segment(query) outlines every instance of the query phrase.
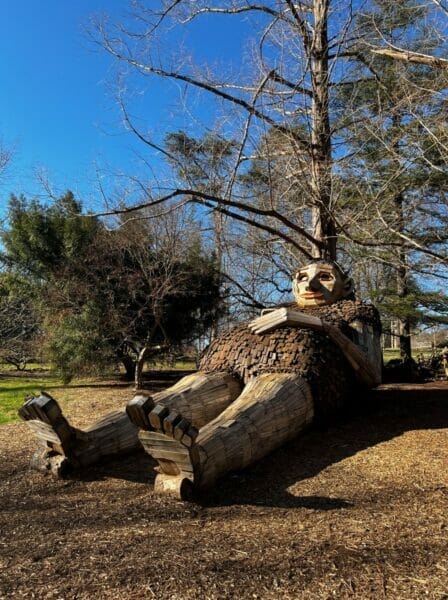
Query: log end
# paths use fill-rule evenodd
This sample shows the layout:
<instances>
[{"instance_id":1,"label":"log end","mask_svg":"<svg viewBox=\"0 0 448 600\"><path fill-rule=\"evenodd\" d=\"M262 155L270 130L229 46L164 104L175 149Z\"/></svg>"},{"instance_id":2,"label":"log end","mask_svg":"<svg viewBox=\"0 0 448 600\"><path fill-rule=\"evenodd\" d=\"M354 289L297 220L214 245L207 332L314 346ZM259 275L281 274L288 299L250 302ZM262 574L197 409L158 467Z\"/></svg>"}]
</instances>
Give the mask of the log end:
<instances>
[{"instance_id":1,"label":"log end","mask_svg":"<svg viewBox=\"0 0 448 600\"><path fill-rule=\"evenodd\" d=\"M33 455L30 462L30 467L43 473L48 474L52 474L54 477L64 479L72 472L75 466L65 455L55 454L50 450L46 449L38 449Z\"/></svg>"},{"instance_id":2,"label":"log end","mask_svg":"<svg viewBox=\"0 0 448 600\"><path fill-rule=\"evenodd\" d=\"M193 482L182 474L178 475L179 476L168 475L164 473L157 474L155 481L154 490L156 494L165 495L173 497L181 500L190 501L194 498L194 486Z\"/></svg>"}]
</instances>

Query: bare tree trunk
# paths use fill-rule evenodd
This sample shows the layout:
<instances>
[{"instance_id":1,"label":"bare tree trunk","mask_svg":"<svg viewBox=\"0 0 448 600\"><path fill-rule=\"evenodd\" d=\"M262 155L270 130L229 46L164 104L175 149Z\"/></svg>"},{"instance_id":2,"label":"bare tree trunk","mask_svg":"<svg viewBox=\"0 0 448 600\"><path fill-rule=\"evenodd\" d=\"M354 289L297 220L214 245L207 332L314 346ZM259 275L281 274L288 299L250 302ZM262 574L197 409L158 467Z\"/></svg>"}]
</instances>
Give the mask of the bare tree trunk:
<instances>
[{"instance_id":1,"label":"bare tree trunk","mask_svg":"<svg viewBox=\"0 0 448 600\"><path fill-rule=\"evenodd\" d=\"M143 388L143 370L145 361L147 357L150 352L150 348L148 346L144 346L139 353L135 368L134 383L136 390Z\"/></svg>"},{"instance_id":2,"label":"bare tree trunk","mask_svg":"<svg viewBox=\"0 0 448 600\"><path fill-rule=\"evenodd\" d=\"M322 243L321 246L315 245L312 249L312 254L317 258L336 259L336 233L334 221L331 214L331 178L332 156L331 137L329 113L329 81L328 58L328 16L329 0L315 0L313 9L314 17L314 32L310 49L311 59L312 103L312 133L311 137L312 145L312 165L311 184L313 192L312 229L313 236Z\"/></svg>"},{"instance_id":3,"label":"bare tree trunk","mask_svg":"<svg viewBox=\"0 0 448 600\"><path fill-rule=\"evenodd\" d=\"M134 379L135 375L136 364L134 360L129 356L125 354L121 354L119 358L125 369L126 375L126 379L127 381L131 381Z\"/></svg>"},{"instance_id":4,"label":"bare tree trunk","mask_svg":"<svg viewBox=\"0 0 448 600\"><path fill-rule=\"evenodd\" d=\"M220 274L224 274L224 215L218 212L213 212L214 236L214 241L215 247L217 268ZM211 340L218 336L219 332L220 321L219 317L216 317L211 327Z\"/></svg>"},{"instance_id":5,"label":"bare tree trunk","mask_svg":"<svg viewBox=\"0 0 448 600\"><path fill-rule=\"evenodd\" d=\"M397 295L400 300L405 300L409 294L408 279L409 275L408 270L406 252L402 246L399 251L399 266L396 279L397 283ZM404 360L411 360L411 354L410 321L408 316L399 317L399 339L400 357ZM394 199L395 206L398 216L398 230L403 232L404 226L403 197L400 192Z\"/></svg>"},{"instance_id":6,"label":"bare tree trunk","mask_svg":"<svg viewBox=\"0 0 448 600\"><path fill-rule=\"evenodd\" d=\"M404 240L400 238L401 245L398 250L398 266L396 278L397 290L397 295L400 300L405 302L409 294L408 280L409 276L409 268L407 262L407 254L404 245ZM398 321L398 326L400 357L404 360L411 360L410 321L408 316L399 316ZM397 231L402 234L405 229L404 198L402 191L398 191L393 199L397 222ZM400 162L401 151L399 141L394 141L393 146L396 155L397 169L401 170L401 160ZM392 116L393 128L397 131L402 124L402 115L398 113Z\"/></svg>"}]
</instances>

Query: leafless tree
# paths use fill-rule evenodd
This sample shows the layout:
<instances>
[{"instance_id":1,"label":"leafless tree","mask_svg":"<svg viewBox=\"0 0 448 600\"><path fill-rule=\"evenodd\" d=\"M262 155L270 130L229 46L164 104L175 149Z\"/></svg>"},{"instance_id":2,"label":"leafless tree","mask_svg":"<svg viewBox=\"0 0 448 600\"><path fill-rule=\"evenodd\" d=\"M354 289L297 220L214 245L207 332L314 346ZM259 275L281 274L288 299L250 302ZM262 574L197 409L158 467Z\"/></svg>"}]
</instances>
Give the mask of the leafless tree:
<instances>
[{"instance_id":1,"label":"leafless tree","mask_svg":"<svg viewBox=\"0 0 448 600\"><path fill-rule=\"evenodd\" d=\"M114 240L131 259L133 268L137 268L144 287L148 290L147 296L141 299L142 304L141 308L142 318L145 313L152 315L152 326L141 339L133 340L124 332L124 338L135 355L135 388L142 387L143 370L145 362L172 350L172 342L164 327L164 311L167 298L175 294L181 295L195 292L187 289L187 283L177 267L184 258L184 254L193 237L199 232L193 222L191 212L185 208L175 211L171 211L164 215L152 219L151 210L146 210L136 218L126 222L114 234ZM130 292L132 295L132 282L130 282ZM135 318L140 318L137 311Z\"/></svg>"},{"instance_id":2,"label":"leafless tree","mask_svg":"<svg viewBox=\"0 0 448 600\"><path fill-rule=\"evenodd\" d=\"M174 188L165 193L160 189L153 188L150 197L138 205L155 205L174 198L185 198L265 232L286 242L302 256L309 258L319 256L336 257L336 228L333 214L335 209L332 185L334 170L333 130L331 121L330 94L341 78L335 66L338 61L352 59L346 51L353 18L351 2L336 3L326 0L293 3L289 0L280 0L250 4L243 2L194 2L183 0L171 2L161 2L154 9L154 3L132 2L134 12L130 21L123 21L114 27L99 23L97 29L101 45L119 61L142 75L164 79L182 86L186 92L197 89L209 96L209 101L219 110L228 112L222 128L238 142L232 173L223 194L187 188ZM176 37L179 25L186 28L198 20L226 18L247 19L253 31L253 38L247 45L248 61L244 61L239 72L235 74L223 70L218 74L206 67L200 70L189 61L182 47L181 55L172 57L169 35ZM245 173L248 162L262 150L261 140L269 133L283 139L283 146L287 145L293 165L288 178L302 179L302 186L296 192L294 212L286 212L283 204L273 197L262 207L256 199L242 193L238 178ZM166 154L160 143L139 127L123 102L124 115L127 126L144 144ZM330 18L337 35L328 36ZM265 156L267 171L270 157Z\"/></svg>"},{"instance_id":3,"label":"leafless tree","mask_svg":"<svg viewBox=\"0 0 448 600\"><path fill-rule=\"evenodd\" d=\"M7 364L15 366L17 370L24 370L29 362L36 357L38 328L37 320L33 310L29 302L21 298L16 298L5 296L0 296L0 361Z\"/></svg>"},{"instance_id":4,"label":"leafless tree","mask_svg":"<svg viewBox=\"0 0 448 600\"><path fill-rule=\"evenodd\" d=\"M352 3L348 0L311 0L307 1L267 0L251 4L240 0L161 0L157 2L131 2L131 12L118 23L96 22L96 41L132 74L141 76L148 85L171 84L180 90L182 111L190 117L192 135L198 135L205 101L208 115L214 111L216 121L203 123L204 130L235 142L223 186L199 186L193 181L157 177L136 179L137 194L136 203L106 212L131 214L146 206L161 214L187 202L199 205L201 214L214 213L234 220L224 239L229 281L249 311L268 300L268 291L282 293L283 275L301 260L320 256L336 259L339 238L339 258L352 263L359 257L396 270L397 294L406 295L410 270L423 276L446 275L446 189L434 183L434 173L446 178L448 145L442 112L436 116L446 90L442 32L437 32L434 19L427 21L427 42L399 47L373 18L367 29L359 16L375 14L375 2ZM242 22L247 42L238 68L221 62L218 69L194 62L178 39L199 21L213 27L221 19ZM126 126L145 146L174 165L180 160L164 143L164 138L146 128L135 115L123 85L118 96ZM397 61L396 85L401 93L391 93L378 62L387 62L388 51L406 52L411 63ZM416 194L402 182L417 164L421 175L425 164L429 183ZM441 73L437 76L409 77L408 66L431 65L420 57L433 56ZM364 84L370 85L370 93L380 99L376 116L368 115L357 97ZM389 168L375 171L365 158L370 139L383 149L376 159L378 167L386 161ZM432 4L439 10L446 11L440 0L430 0L408 8L420 15Z\"/></svg>"}]
</instances>

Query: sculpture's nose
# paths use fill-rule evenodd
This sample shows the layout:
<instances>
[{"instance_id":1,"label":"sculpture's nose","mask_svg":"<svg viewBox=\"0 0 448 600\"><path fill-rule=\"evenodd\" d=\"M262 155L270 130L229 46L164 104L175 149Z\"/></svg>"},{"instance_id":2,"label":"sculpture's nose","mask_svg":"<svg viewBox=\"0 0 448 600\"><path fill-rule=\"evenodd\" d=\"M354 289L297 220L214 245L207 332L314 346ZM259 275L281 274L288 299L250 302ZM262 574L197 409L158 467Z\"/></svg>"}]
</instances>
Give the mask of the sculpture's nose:
<instances>
[{"instance_id":1,"label":"sculpture's nose","mask_svg":"<svg viewBox=\"0 0 448 600\"><path fill-rule=\"evenodd\" d=\"M318 291L320 287L320 282L317 277L313 277L309 282L309 289L313 291Z\"/></svg>"}]
</instances>

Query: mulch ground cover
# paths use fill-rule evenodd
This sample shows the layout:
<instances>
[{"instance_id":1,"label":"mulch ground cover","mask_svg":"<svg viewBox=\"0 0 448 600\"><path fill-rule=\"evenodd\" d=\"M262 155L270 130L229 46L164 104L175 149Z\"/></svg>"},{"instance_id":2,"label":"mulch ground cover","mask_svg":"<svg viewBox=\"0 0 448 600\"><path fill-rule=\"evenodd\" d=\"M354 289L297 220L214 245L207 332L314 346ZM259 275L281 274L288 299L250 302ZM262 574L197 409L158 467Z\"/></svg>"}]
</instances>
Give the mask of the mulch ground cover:
<instances>
[{"instance_id":1,"label":"mulch ground cover","mask_svg":"<svg viewBox=\"0 0 448 600\"><path fill-rule=\"evenodd\" d=\"M245 471L225 477L209 494L190 504L153 495L154 462L143 453L103 463L63 482L30 470L28 464L34 445L25 423L0 426L0 598L97 599L105 598L240 599L327 599L332 598L448 599L448 384L439 383L409 386L383 386L381 393L358 400L362 408L331 426L315 428ZM110 410L123 407L133 391L119 387L80 387L62 406L74 425L83 426ZM161 381L152 384L160 390Z\"/></svg>"}]
</instances>

